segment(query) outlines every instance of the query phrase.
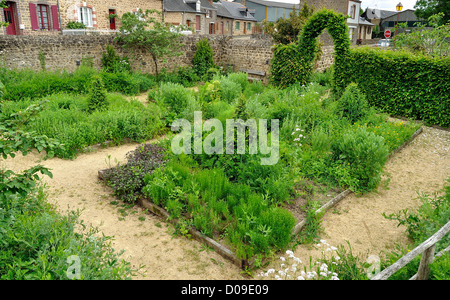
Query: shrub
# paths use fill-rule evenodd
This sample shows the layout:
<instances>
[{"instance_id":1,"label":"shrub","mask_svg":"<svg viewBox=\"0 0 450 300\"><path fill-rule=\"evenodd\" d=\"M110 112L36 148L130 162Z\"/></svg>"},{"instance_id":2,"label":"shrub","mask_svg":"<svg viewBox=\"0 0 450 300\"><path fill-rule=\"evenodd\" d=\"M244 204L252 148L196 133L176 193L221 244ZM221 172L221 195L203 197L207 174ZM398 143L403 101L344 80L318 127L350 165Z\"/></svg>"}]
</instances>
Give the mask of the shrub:
<instances>
[{"instance_id":1,"label":"shrub","mask_svg":"<svg viewBox=\"0 0 450 300\"><path fill-rule=\"evenodd\" d=\"M67 27L67 29L86 29L86 26L82 23L74 21L70 21L72 22L68 22Z\"/></svg>"},{"instance_id":2,"label":"shrub","mask_svg":"<svg viewBox=\"0 0 450 300\"><path fill-rule=\"evenodd\" d=\"M345 131L341 138L335 140L331 147L333 154L332 159L348 170L351 177L356 180L351 188L358 191L372 190L377 186L381 179L381 174L389 152L383 138L375 135L374 133L368 131L364 128L352 129Z\"/></svg>"},{"instance_id":3,"label":"shrub","mask_svg":"<svg viewBox=\"0 0 450 300\"><path fill-rule=\"evenodd\" d=\"M101 58L103 70L107 72L114 72L112 73L121 72L131 72L131 68L130 63L128 57L124 57L122 58L118 55L117 55L115 50L113 46L111 45L107 45L106 50L107 51L102 54L102 60Z\"/></svg>"},{"instance_id":4,"label":"shrub","mask_svg":"<svg viewBox=\"0 0 450 300\"><path fill-rule=\"evenodd\" d=\"M189 103L195 100L192 92L183 86L179 84L167 82L168 83L161 83L159 92L156 96L156 101L162 105L167 107L169 111L171 111L177 114L181 113L188 107Z\"/></svg>"},{"instance_id":5,"label":"shrub","mask_svg":"<svg viewBox=\"0 0 450 300\"><path fill-rule=\"evenodd\" d=\"M88 96L88 111L91 112L98 110L98 111L102 111L107 110L108 105L107 98L107 93L102 80L100 77L95 77L92 82L92 85L91 90Z\"/></svg>"},{"instance_id":6,"label":"shrub","mask_svg":"<svg viewBox=\"0 0 450 300\"><path fill-rule=\"evenodd\" d=\"M364 47L351 49L349 56L349 63L347 64L349 80L357 83L359 88L367 97L369 104L391 115L422 120L426 123L446 127L450 127L450 83L446 78L450 78L450 58L434 58L398 51L378 51ZM367 80L367 74L371 74L370 80ZM340 72L336 68L336 73Z\"/></svg>"},{"instance_id":7,"label":"shrub","mask_svg":"<svg viewBox=\"0 0 450 300\"><path fill-rule=\"evenodd\" d=\"M152 173L156 169L164 165L166 162L164 158L165 149L156 144L145 144L126 154L127 163L123 165L119 165L105 172L105 179L107 183L113 190L118 199L122 200L129 203L135 203L141 194L144 183L145 176Z\"/></svg>"},{"instance_id":8,"label":"shrub","mask_svg":"<svg viewBox=\"0 0 450 300\"><path fill-rule=\"evenodd\" d=\"M197 49L194 55L192 62L195 73L200 77L206 74L209 69L215 66L213 58L213 51L210 44L209 40L205 38L200 40L196 45Z\"/></svg>"},{"instance_id":9,"label":"shrub","mask_svg":"<svg viewBox=\"0 0 450 300\"><path fill-rule=\"evenodd\" d=\"M230 79L224 77L219 80L220 82L220 90L221 100L231 103L232 102L239 97L242 91L241 85Z\"/></svg>"},{"instance_id":10,"label":"shrub","mask_svg":"<svg viewBox=\"0 0 450 300\"><path fill-rule=\"evenodd\" d=\"M346 89L342 96L338 101L337 108L338 112L352 124L362 119L367 115L369 110L369 106L366 98L364 94L359 89L357 84L351 83Z\"/></svg>"},{"instance_id":11,"label":"shrub","mask_svg":"<svg viewBox=\"0 0 450 300\"><path fill-rule=\"evenodd\" d=\"M331 10L322 9L312 15L304 27L297 43L286 45L279 44L275 48L271 66L271 82L277 86L284 87L297 83L301 84L306 84L310 79L312 73L314 60L319 50L319 46L317 42L317 37L321 34L323 30L327 29L334 41L335 57L335 72L333 80L333 87L334 91L337 95L341 95L348 82L347 69L347 64L348 54L350 47L350 41L348 35L348 29L345 16L337 13Z\"/></svg>"}]
</instances>

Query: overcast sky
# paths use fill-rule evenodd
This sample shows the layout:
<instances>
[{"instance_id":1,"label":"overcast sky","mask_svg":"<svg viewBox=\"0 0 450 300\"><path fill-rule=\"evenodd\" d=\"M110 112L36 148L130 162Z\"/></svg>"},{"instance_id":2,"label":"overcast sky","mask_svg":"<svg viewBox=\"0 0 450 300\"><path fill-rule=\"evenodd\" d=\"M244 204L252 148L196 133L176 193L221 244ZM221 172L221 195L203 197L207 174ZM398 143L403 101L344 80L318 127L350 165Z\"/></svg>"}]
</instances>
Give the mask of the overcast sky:
<instances>
[{"instance_id":1,"label":"overcast sky","mask_svg":"<svg viewBox=\"0 0 450 300\"><path fill-rule=\"evenodd\" d=\"M394 11L397 9L395 7L400 1L403 5L403 10L408 9L413 9L416 2L416 0L362 0L361 8L362 7L364 11L366 7L375 8ZM299 3L299 0L273 0L276 2L295 3Z\"/></svg>"}]
</instances>

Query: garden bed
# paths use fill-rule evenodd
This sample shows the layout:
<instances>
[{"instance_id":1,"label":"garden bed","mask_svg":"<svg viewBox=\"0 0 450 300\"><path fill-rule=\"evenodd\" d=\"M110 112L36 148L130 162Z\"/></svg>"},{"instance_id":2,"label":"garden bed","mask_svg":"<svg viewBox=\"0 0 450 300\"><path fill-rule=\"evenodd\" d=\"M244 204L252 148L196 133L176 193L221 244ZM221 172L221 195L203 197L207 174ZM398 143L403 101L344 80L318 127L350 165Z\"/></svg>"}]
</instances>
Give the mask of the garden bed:
<instances>
[{"instance_id":1,"label":"garden bed","mask_svg":"<svg viewBox=\"0 0 450 300\"><path fill-rule=\"evenodd\" d=\"M350 190L361 193L375 189L380 182L382 170L389 156L416 135L419 125L412 123L392 122L369 107L355 85L351 85L339 100L331 98L326 78L316 78L323 84L313 83L307 86L295 86L282 90L256 83L249 83L247 74L239 73L226 76L218 75L195 90L171 83L165 83L148 94L153 104L161 113L162 123L168 126L178 118L195 122L194 112L202 111L203 120L214 119L224 124L228 119L278 119L280 123L280 136L279 163L267 167L261 164L262 154L241 154L222 155L218 154L176 155L170 147L171 136L155 145L146 144L127 155L128 163L112 169L99 172L99 176L109 185L120 200L131 203L138 203L175 224L176 231L180 234L196 238L207 244L242 268L258 265L265 257L284 249L292 243L292 234L298 235L307 222L308 217L327 210L350 194Z\"/></svg>"},{"instance_id":2,"label":"garden bed","mask_svg":"<svg viewBox=\"0 0 450 300\"><path fill-rule=\"evenodd\" d=\"M222 256L230 261L235 265L243 269L252 268L255 262L255 257L251 257L247 259L239 258L223 240L217 234L212 238L207 236L192 226L187 228L184 234L212 248ZM313 200L319 208L314 212L317 214L324 213L339 203L353 192L349 189L340 192L339 189L331 188L310 181L303 184L320 189L321 193L315 193ZM306 224L305 211L305 207L311 195L302 195L285 204L285 208L293 214L296 219L296 224L292 230L292 236L298 235L304 228ZM137 200L137 204L157 216L158 216L176 226L177 226L180 220L172 217L170 213L162 207L154 204L151 200L141 195ZM389 158L392 158L396 153L400 151L415 139L423 130L421 126L411 137L411 138L389 154ZM107 177L107 172L112 169L98 170L98 175L99 179L105 181ZM314 191L314 188L309 189Z\"/></svg>"}]
</instances>

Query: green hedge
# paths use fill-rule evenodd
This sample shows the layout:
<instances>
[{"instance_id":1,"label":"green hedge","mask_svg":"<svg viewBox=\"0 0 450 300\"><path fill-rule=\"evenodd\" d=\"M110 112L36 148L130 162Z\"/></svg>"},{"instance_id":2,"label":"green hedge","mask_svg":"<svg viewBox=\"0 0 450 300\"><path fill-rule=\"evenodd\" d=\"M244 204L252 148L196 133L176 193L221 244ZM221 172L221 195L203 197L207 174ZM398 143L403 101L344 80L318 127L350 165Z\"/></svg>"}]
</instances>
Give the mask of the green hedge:
<instances>
[{"instance_id":1,"label":"green hedge","mask_svg":"<svg viewBox=\"0 0 450 300\"><path fill-rule=\"evenodd\" d=\"M276 45L274 51L271 67L271 82L275 85L282 87L286 87L293 84L298 83L303 85L307 83L312 75L313 71L313 63L319 48L317 42L317 38L326 28L333 39L335 52L335 74L333 84L333 88L338 97L342 94L348 83L347 69L348 55L351 43L348 34L348 29L345 16L332 10L325 9L321 9L312 16L305 25L299 37L298 42L287 45Z\"/></svg>"},{"instance_id":2,"label":"green hedge","mask_svg":"<svg viewBox=\"0 0 450 300\"><path fill-rule=\"evenodd\" d=\"M348 71L351 81L358 83L358 87L365 93L370 104L391 115L400 116L421 120L430 125L437 125L450 128L450 58L436 59L404 52L380 51L366 47L362 47L350 50L350 61L347 65Z\"/></svg>"}]
</instances>

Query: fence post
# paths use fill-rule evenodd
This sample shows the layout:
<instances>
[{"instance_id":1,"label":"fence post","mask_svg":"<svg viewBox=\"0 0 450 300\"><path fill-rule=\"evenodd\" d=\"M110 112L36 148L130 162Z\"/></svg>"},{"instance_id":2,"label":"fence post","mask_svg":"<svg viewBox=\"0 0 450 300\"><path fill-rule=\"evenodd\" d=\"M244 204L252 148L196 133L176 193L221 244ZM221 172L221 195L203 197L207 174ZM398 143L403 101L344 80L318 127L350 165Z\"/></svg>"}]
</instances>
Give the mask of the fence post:
<instances>
[{"instance_id":1,"label":"fence post","mask_svg":"<svg viewBox=\"0 0 450 300\"><path fill-rule=\"evenodd\" d=\"M430 268L429 263L430 265L433 261L435 249L435 244L434 244L423 252L420 263L418 271L416 280L429 280Z\"/></svg>"}]
</instances>

